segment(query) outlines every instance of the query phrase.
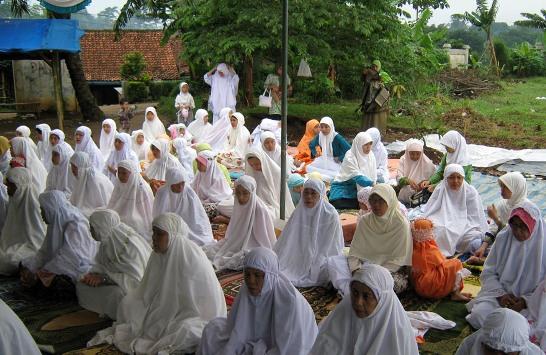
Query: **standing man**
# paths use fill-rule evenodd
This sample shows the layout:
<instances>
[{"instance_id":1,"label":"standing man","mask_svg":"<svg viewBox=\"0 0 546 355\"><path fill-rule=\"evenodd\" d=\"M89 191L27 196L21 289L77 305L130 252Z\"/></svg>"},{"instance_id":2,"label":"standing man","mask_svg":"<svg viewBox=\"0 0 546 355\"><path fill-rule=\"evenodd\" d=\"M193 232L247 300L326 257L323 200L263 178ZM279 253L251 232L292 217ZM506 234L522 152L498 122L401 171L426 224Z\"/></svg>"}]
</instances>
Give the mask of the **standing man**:
<instances>
[{"instance_id":1,"label":"standing man","mask_svg":"<svg viewBox=\"0 0 546 355\"><path fill-rule=\"evenodd\" d=\"M221 63L204 75L204 80L211 88L211 92L208 103L208 109L213 112L213 125L220 116L220 111L224 108L229 107L236 113L236 98L238 90L239 77L238 76L233 68L224 63Z\"/></svg>"}]
</instances>

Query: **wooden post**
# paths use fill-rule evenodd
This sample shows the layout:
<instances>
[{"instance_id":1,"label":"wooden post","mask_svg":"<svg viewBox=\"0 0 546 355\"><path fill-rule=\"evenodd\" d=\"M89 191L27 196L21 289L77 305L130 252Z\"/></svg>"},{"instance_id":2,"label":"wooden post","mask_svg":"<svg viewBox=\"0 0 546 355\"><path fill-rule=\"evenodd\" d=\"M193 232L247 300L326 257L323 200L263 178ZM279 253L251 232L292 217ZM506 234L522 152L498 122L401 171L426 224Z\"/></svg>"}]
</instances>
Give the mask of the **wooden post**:
<instances>
[{"instance_id":1,"label":"wooden post","mask_svg":"<svg viewBox=\"0 0 546 355\"><path fill-rule=\"evenodd\" d=\"M53 74L55 94L56 104L56 108L57 112L59 129L64 130L64 104L62 92L61 62L58 51L54 53L54 58L51 63L52 72Z\"/></svg>"}]
</instances>

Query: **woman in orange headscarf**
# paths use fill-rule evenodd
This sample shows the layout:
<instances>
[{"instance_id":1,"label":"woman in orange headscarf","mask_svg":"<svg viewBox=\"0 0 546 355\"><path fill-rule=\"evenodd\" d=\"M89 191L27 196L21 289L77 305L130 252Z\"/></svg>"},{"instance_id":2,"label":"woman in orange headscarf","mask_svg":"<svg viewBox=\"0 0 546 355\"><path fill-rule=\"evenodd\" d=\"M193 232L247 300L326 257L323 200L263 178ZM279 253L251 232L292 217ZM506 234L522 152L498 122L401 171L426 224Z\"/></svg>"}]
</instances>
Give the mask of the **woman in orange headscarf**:
<instances>
[{"instance_id":1,"label":"woman in orange headscarf","mask_svg":"<svg viewBox=\"0 0 546 355\"><path fill-rule=\"evenodd\" d=\"M297 153L293 158L298 162L307 164L312 162L313 160L309 146L309 144L314 137L319 133L319 128L320 124L318 120L314 119L310 119L306 124L306 128L304 136L301 139L297 147ZM320 156L320 154L317 150L317 156Z\"/></svg>"}]
</instances>

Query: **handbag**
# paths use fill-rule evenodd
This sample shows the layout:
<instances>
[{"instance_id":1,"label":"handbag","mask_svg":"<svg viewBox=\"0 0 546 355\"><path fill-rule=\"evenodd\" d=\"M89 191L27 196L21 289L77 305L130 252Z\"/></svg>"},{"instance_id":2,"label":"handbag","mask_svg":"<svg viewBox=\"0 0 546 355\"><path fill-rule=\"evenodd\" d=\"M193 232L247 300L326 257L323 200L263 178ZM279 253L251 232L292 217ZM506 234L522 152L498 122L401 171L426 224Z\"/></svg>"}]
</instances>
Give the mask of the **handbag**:
<instances>
[{"instance_id":1,"label":"handbag","mask_svg":"<svg viewBox=\"0 0 546 355\"><path fill-rule=\"evenodd\" d=\"M264 107L271 108L272 104L272 98L270 90L266 89L265 89L263 94L259 96L259 105L260 107Z\"/></svg>"},{"instance_id":2,"label":"handbag","mask_svg":"<svg viewBox=\"0 0 546 355\"><path fill-rule=\"evenodd\" d=\"M410 199L410 208L414 208L427 203L432 194L432 193L427 190L426 188L412 195Z\"/></svg>"}]
</instances>

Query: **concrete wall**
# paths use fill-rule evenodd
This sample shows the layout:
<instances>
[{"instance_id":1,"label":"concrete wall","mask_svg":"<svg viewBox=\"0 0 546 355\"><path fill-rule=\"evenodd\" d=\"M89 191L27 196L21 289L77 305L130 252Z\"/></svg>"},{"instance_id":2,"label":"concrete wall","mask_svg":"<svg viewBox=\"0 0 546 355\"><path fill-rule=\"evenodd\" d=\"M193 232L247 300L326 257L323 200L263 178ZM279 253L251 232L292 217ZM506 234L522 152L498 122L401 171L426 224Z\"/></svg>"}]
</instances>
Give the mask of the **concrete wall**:
<instances>
[{"instance_id":1,"label":"concrete wall","mask_svg":"<svg viewBox=\"0 0 546 355\"><path fill-rule=\"evenodd\" d=\"M18 60L13 62L13 72L15 91L15 98L17 103L34 102L39 102L42 110L56 111L56 109L52 70L48 64L40 60ZM78 110L77 100L64 59L61 64L63 96L65 108L65 111L69 111L73 112Z\"/></svg>"},{"instance_id":2,"label":"concrete wall","mask_svg":"<svg viewBox=\"0 0 546 355\"><path fill-rule=\"evenodd\" d=\"M450 66L453 69L457 68L464 69L468 67L469 61L469 51L470 47L466 45L461 49L452 49L450 44L444 44L443 48L446 52L448 54Z\"/></svg>"}]
</instances>

